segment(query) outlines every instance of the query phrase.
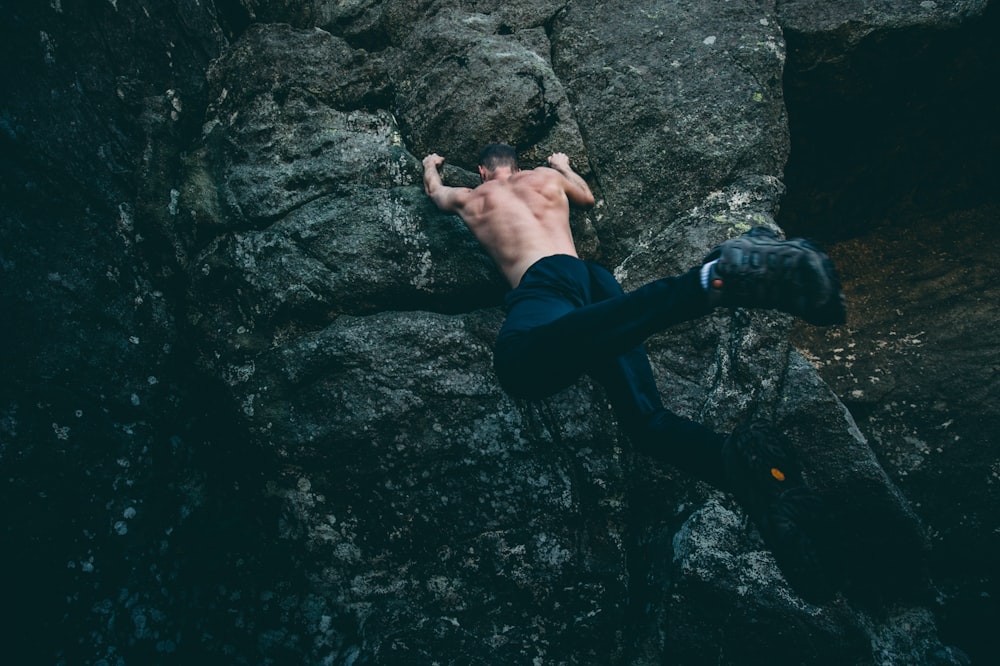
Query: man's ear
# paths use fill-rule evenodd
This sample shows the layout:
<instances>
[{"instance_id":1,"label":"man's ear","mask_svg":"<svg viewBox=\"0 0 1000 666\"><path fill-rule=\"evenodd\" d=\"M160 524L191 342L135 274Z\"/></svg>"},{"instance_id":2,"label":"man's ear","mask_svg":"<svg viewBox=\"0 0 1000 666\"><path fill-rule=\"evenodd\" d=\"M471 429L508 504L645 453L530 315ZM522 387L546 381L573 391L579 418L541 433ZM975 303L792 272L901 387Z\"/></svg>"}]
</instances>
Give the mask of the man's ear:
<instances>
[{"instance_id":1,"label":"man's ear","mask_svg":"<svg viewBox=\"0 0 1000 666\"><path fill-rule=\"evenodd\" d=\"M487 178L488 172L487 170L484 166L480 165L478 167L479 174L482 182L485 182Z\"/></svg>"}]
</instances>

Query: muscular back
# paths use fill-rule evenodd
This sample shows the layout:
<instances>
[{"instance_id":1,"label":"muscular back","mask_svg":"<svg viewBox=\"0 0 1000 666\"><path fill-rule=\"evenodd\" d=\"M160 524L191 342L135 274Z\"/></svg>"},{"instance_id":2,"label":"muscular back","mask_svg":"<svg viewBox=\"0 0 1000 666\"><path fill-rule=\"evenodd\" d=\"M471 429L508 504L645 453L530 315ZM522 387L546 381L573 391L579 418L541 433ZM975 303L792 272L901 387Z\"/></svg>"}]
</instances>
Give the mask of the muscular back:
<instances>
[{"instance_id":1,"label":"muscular back","mask_svg":"<svg viewBox=\"0 0 1000 666\"><path fill-rule=\"evenodd\" d=\"M543 167L537 169L517 172L506 179L489 180L473 190L458 212L477 239L489 253L512 286L517 286L524 272L539 259L555 254L577 255L569 224L569 203L563 183L564 177L557 171Z\"/></svg>"}]
</instances>

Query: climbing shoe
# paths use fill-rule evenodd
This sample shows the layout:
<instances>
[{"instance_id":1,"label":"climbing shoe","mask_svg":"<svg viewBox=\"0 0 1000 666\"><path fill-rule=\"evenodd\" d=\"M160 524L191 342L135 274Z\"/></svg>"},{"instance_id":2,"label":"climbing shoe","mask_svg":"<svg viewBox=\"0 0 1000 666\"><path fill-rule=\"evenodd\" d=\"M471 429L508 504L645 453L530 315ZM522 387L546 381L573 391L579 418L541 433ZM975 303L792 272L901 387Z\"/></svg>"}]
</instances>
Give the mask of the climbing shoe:
<instances>
[{"instance_id":1,"label":"climbing shoe","mask_svg":"<svg viewBox=\"0 0 1000 666\"><path fill-rule=\"evenodd\" d=\"M781 240L770 230L764 227L756 227L741 236L724 242L717 247L705 258L704 264L717 260L710 268L708 279L709 302L714 306L776 309L793 314L814 325L840 324L846 322L846 304L836 272L830 258L811 242L801 238Z\"/></svg>"},{"instance_id":2,"label":"climbing shoe","mask_svg":"<svg viewBox=\"0 0 1000 666\"><path fill-rule=\"evenodd\" d=\"M816 537L822 530L826 522L821 502L804 481L801 470L794 460L789 442L780 432L764 422L752 422L739 426L725 441L722 454L727 485L754 521L762 538L790 584L805 599L815 602L825 601L833 594L831 579L822 563Z\"/></svg>"}]
</instances>

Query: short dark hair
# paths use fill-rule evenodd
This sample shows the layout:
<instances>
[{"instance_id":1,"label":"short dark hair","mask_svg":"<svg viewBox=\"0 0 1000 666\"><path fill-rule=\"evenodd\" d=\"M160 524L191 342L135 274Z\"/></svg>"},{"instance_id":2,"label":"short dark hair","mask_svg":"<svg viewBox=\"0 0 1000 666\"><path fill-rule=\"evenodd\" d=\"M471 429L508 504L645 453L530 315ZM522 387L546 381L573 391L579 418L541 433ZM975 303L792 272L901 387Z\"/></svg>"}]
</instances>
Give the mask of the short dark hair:
<instances>
[{"instance_id":1,"label":"short dark hair","mask_svg":"<svg viewBox=\"0 0 1000 666\"><path fill-rule=\"evenodd\" d=\"M509 167L513 170L517 170L518 167L516 151L510 145L499 143L493 143L485 146L480 152L478 164L486 168L487 170L492 171L500 167Z\"/></svg>"}]
</instances>

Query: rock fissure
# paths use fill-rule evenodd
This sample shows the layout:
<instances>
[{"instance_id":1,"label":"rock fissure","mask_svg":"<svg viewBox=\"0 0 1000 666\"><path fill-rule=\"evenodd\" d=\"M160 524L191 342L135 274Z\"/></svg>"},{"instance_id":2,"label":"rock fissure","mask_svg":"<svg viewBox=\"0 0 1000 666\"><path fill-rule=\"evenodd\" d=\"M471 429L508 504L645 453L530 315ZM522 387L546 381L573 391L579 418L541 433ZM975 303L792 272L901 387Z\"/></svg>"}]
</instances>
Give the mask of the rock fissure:
<instances>
[{"instance_id":1,"label":"rock fissure","mask_svg":"<svg viewBox=\"0 0 1000 666\"><path fill-rule=\"evenodd\" d=\"M794 341L842 398L888 472L927 520L933 543L930 572L937 585L937 614L943 631L977 662L991 658L992 647L976 628L999 618L995 598L997 579L980 566L997 549L997 541L979 531L982 515L996 515L1000 500L983 471L995 464L986 451L997 423L997 410L986 389L997 381L990 362L992 307L988 304L992 269L973 248L990 244L983 231L996 216L996 188L982 179L995 170L989 164L1000 146L995 119L1000 110L994 98L981 93L999 76L997 47L990 37L1000 26L998 7L974 3L935 3L957 14L943 26L871 30L856 25L843 27L856 47L838 59L793 16L794 29L788 26L789 64L785 75L793 146L786 176L789 191L778 220L791 232L815 235L828 244L841 269L855 312L845 331L823 334L798 329ZM942 488L963 484L962 510L945 510L956 498L940 502ZM958 372L963 347L977 348L978 361ZM958 552L977 552L959 567L971 575L957 580L953 573ZM892 642L885 627L874 631L873 641ZM970 406L976 417L959 417Z\"/></svg>"}]
</instances>

